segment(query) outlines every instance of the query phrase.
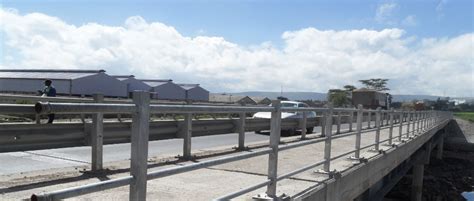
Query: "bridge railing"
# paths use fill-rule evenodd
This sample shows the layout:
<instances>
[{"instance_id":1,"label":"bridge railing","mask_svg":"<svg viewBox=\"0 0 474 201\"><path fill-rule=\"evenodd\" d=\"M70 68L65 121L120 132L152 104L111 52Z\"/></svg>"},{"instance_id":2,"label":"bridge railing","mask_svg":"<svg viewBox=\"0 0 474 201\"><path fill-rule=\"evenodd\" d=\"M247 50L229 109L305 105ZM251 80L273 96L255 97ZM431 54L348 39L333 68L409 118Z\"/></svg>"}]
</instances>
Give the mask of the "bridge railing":
<instances>
[{"instance_id":1,"label":"bridge railing","mask_svg":"<svg viewBox=\"0 0 474 201\"><path fill-rule=\"evenodd\" d=\"M130 176L56 191L32 195L32 200L51 200L68 198L126 185L130 185L130 200L146 200L146 180L159 178L207 167L264 155L268 155L268 178L262 182L221 197L216 199L221 200L233 198L267 185L266 196L272 198L276 197L276 189L278 181L313 168L323 165L321 172L330 175L335 174L331 169L331 161L343 157L352 155L352 160L364 160L360 155L360 151L373 146L375 151L381 151L380 144L387 142L391 146L395 138L402 142L421 133L425 130L433 127L451 118L449 113L434 111L402 111L364 110L360 105L357 109L325 108L289 108L281 107L280 101L273 101L272 106L264 107L210 106L180 105L150 105L149 94L145 92L134 92L133 104L89 103L37 103L34 108L38 114L56 113L61 114L93 114L92 155L92 169L96 170L102 168L102 120L103 114L120 112L132 114L131 161ZM184 157L191 158L192 114L201 113L240 113L241 117L250 112L271 112L270 129L270 138L269 147L255 151L213 159L188 165L147 172L149 125L149 118L151 113L179 113L185 115L185 127L183 149ZM304 140L284 146L278 146L281 139L281 112L299 112L304 113L300 128L305 128L307 114L314 111L323 113L323 126L322 137L309 139L305 138L305 133L303 129L302 136ZM278 152L299 147L324 141L324 159L285 174L278 175ZM331 157L331 146L332 140L355 134L354 150ZM350 122L349 133L334 135L340 133L341 118L342 114L347 114L351 122L356 116L356 127L354 133ZM375 141L368 145L361 147L361 134L375 131ZM381 129L389 129L389 138L381 141L380 136ZM370 116L367 120L368 128L363 128L363 121L364 113ZM333 116L336 116L336 131L333 133ZM394 126L399 126L399 132L396 136L393 131ZM404 125L408 125L406 132L401 131ZM239 142L241 142L241 136L239 132ZM245 128L245 122L240 125ZM376 115L373 121L372 115Z\"/></svg>"}]
</instances>

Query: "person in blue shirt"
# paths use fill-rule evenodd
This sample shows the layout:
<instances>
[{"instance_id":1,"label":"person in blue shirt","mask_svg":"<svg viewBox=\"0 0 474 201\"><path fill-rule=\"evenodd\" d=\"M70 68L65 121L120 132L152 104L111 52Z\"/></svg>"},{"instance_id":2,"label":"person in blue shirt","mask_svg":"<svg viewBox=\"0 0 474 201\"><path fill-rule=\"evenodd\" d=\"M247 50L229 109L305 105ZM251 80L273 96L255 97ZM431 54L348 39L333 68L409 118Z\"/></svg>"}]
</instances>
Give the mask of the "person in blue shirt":
<instances>
[{"instance_id":1,"label":"person in blue shirt","mask_svg":"<svg viewBox=\"0 0 474 201\"><path fill-rule=\"evenodd\" d=\"M42 97L55 97L56 95L56 89L52 85L52 81L50 80L45 80L44 82L45 86L42 91ZM54 120L55 116L54 114L48 114L48 124L52 124Z\"/></svg>"}]
</instances>

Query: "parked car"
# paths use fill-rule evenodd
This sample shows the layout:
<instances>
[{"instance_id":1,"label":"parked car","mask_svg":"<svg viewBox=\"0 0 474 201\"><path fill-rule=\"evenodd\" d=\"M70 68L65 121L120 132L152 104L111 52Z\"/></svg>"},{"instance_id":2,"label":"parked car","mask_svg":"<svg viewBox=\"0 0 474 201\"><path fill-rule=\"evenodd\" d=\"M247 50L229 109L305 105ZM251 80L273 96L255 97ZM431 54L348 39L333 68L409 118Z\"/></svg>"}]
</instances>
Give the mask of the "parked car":
<instances>
[{"instance_id":1,"label":"parked car","mask_svg":"<svg viewBox=\"0 0 474 201\"><path fill-rule=\"evenodd\" d=\"M289 108L293 108L310 107L305 103L295 101L281 101L281 106L284 107ZM281 118L284 119L302 119L303 117L303 112L282 112L281 114ZM271 112L258 112L253 115L253 118L267 119L271 119ZM314 112L307 112L306 115L307 118L312 118L316 117L316 113ZM289 133L289 135L293 135L297 129L291 129L287 130L281 130ZM315 127L310 127L306 128L307 133L312 133L314 128ZM255 131L255 133L261 133L261 131Z\"/></svg>"}]
</instances>

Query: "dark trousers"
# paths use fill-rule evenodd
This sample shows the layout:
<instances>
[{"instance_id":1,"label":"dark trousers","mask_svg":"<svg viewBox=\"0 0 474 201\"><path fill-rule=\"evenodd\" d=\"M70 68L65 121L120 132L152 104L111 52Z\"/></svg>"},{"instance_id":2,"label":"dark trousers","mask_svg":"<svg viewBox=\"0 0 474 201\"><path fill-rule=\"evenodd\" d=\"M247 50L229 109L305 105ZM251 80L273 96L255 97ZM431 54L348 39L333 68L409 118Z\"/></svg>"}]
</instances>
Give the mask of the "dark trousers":
<instances>
[{"instance_id":1,"label":"dark trousers","mask_svg":"<svg viewBox=\"0 0 474 201\"><path fill-rule=\"evenodd\" d=\"M48 124L52 124L54 120L55 116L55 114L48 114Z\"/></svg>"}]
</instances>

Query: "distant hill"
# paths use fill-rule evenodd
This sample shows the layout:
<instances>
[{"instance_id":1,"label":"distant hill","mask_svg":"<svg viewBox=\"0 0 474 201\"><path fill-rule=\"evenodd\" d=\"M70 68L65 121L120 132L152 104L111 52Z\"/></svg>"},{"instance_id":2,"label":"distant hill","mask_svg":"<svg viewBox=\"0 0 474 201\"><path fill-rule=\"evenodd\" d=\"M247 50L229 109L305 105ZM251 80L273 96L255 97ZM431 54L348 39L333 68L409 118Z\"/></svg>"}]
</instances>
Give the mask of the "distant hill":
<instances>
[{"instance_id":1,"label":"distant hill","mask_svg":"<svg viewBox=\"0 0 474 201\"><path fill-rule=\"evenodd\" d=\"M291 100L326 100L327 95L326 93L310 92L285 92L284 91L283 96L288 98ZM403 102L415 100L436 100L441 96L421 95L393 95L393 102ZM250 92L231 93L227 93L230 94L237 95L252 96L263 97L267 97L271 99L275 99L282 94L279 92L275 92L253 91L248 91Z\"/></svg>"}]
</instances>

